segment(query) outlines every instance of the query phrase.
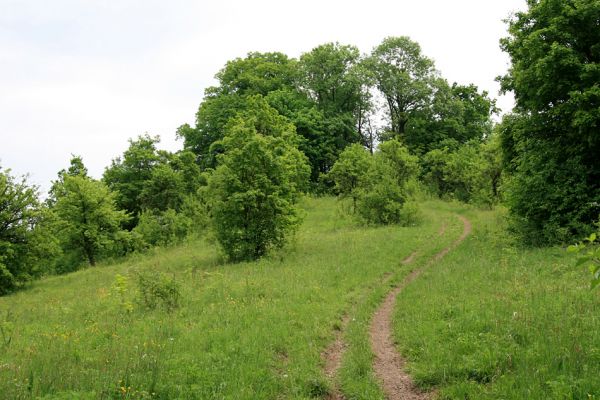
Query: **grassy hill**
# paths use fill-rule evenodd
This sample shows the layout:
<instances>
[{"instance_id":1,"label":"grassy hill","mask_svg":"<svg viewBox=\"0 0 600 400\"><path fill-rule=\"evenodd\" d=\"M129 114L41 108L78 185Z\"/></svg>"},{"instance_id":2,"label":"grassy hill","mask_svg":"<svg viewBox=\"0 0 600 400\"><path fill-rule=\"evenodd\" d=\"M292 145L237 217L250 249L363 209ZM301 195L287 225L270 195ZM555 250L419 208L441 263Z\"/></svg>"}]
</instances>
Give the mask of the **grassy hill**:
<instances>
[{"instance_id":1,"label":"grassy hill","mask_svg":"<svg viewBox=\"0 0 600 400\"><path fill-rule=\"evenodd\" d=\"M362 228L340 211L340 204L331 198L305 199L306 219L294 242L283 250L255 263L224 264L213 243L202 240L82 271L36 282L27 290L0 299L0 399L91 399L102 398L125 399L293 399L324 398L333 384L324 377L322 354L347 315L350 321L343 334L348 346L338 380L349 398L382 398L372 371L367 329L373 310L391 286L459 236L463 226L455 213L466 214L473 221L474 233L463 245L432 266L399 297L394 323L401 350L410 360L409 366L421 387L439 386L445 398L494 398L510 389L510 394L502 398L549 398L586 398L586 394L600 396L600 300L597 292L588 292L586 277L560 249L520 251L504 239L497 212L479 212L440 202L424 203L422 223L416 227ZM177 283L181 297L179 307L149 309L138 302L138 276L148 276L151 271ZM400 263L417 249L416 260L408 266Z\"/></svg>"}]
</instances>

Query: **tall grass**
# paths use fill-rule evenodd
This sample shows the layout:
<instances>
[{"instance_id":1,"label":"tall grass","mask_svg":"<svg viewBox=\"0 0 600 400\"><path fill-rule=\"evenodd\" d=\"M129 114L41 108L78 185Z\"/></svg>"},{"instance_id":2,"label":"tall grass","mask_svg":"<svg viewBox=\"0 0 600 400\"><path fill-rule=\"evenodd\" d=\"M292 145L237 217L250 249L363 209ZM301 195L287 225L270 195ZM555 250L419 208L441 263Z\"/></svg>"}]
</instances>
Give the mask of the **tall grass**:
<instances>
[{"instance_id":1,"label":"tall grass","mask_svg":"<svg viewBox=\"0 0 600 400\"><path fill-rule=\"evenodd\" d=\"M306 199L303 205L307 212L306 220L293 243L282 251L255 263L224 264L213 244L201 240L171 249L159 249L148 255L135 257L114 265L105 265L37 282L28 290L0 299L0 322L5 339L0 342L0 399L56 398L171 399L224 399L309 398L321 396L327 391L328 384L323 376L320 353L332 339L335 326L346 312L375 288L385 274L398 270L399 262L434 236L440 224L436 212L426 211L421 226L408 228L393 227L367 228L358 226L342 212L334 199ZM136 276L149 271L159 272L175 281L181 295L178 308L147 308L138 303Z\"/></svg>"}]
</instances>

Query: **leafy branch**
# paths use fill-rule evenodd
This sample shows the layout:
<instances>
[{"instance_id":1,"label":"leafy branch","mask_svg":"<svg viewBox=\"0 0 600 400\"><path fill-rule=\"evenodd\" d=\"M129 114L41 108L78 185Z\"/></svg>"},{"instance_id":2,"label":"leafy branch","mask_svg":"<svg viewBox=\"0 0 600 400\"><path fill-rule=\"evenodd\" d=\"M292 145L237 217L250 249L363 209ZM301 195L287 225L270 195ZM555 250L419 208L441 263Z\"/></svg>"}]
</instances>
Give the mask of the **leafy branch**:
<instances>
[{"instance_id":1,"label":"leafy branch","mask_svg":"<svg viewBox=\"0 0 600 400\"><path fill-rule=\"evenodd\" d=\"M568 252L581 254L576 262L576 266L586 265L592 275L591 285L591 289L593 289L600 284L600 243L597 241L598 237L596 233L595 232L578 244L569 246L567 250Z\"/></svg>"}]
</instances>

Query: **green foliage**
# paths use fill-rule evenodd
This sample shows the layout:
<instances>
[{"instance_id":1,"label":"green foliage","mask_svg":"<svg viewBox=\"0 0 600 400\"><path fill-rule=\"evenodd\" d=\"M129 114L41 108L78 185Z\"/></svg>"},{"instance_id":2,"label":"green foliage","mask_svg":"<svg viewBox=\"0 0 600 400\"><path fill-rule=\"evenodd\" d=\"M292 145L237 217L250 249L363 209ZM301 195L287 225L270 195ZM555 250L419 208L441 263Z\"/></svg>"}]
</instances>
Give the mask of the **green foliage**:
<instances>
[{"instance_id":1,"label":"green foliage","mask_svg":"<svg viewBox=\"0 0 600 400\"><path fill-rule=\"evenodd\" d=\"M413 118L407 125L404 140L405 144L413 153L422 155L434 149L443 148L448 141L455 141L459 144L464 144L472 140L482 141L492 133L492 123L491 116L496 113L495 100L490 99L485 91L480 93L475 85L462 86L455 83L450 87L444 78L435 79L432 86L434 91L432 101L419 112L415 113Z\"/></svg>"},{"instance_id":2,"label":"green foliage","mask_svg":"<svg viewBox=\"0 0 600 400\"><path fill-rule=\"evenodd\" d=\"M359 187L358 192L357 210L358 215L368 223L377 224L388 224L399 223L402 218L402 211L404 203L407 199L402 187L398 183L394 176L395 174L392 164L378 154L374 156L373 162L366 174L364 178L364 184Z\"/></svg>"},{"instance_id":3,"label":"green foliage","mask_svg":"<svg viewBox=\"0 0 600 400\"><path fill-rule=\"evenodd\" d=\"M111 166L106 169L104 173L103 180L111 191L115 193L116 203L119 209L127 211L132 217L132 218L127 228L133 228L137 222L137 218L143 207L142 194L146 186L146 182L152 179L153 171L160 161L160 157L156 148L159 138L145 135L139 137L135 140L129 139L130 146L124 153L122 157L118 157L112 161Z\"/></svg>"},{"instance_id":4,"label":"green foliage","mask_svg":"<svg viewBox=\"0 0 600 400\"><path fill-rule=\"evenodd\" d=\"M407 124L416 112L422 111L426 107L433 90L432 85L435 75L434 65L433 61L422 55L420 45L407 37L388 37L378 46L373 51L367 64L373 75L378 89L385 98L390 125L390 130L396 138L403 139Z\"/></svg>"},{"instance_id":5,"label":"green foliage","mask_svg":"<svg viewBox=\"0 0 600 400\"><path fill-rule=\"evenodd\" d=\"M228 62L225 66L215 77L220 81L218 86L208 88L205 92L205 96L197 111L195 127L184 124L177 130L177 135L184 139L184 147L196 155L198 164L203 170L217 167L217 155L221 151L219 147L213 145L223 139L225 128L231 118L246 110L248 104L245 98L257 95L267 96L271 92L293 90L297 74L296 62L281 53L259 53L255 52L248 54L246 58L238 58Z\"/></svg>"},{"instance_id":6,"label":"green foliage","mask_svg":"<svg viewBox=\"0 0 600 400\"><path fill-rule=\"evenodd\" d=\"M591 231L593 221L598 215L600 200L600 192L593 189L595 183L589 180L589 166L581 155L568 151L552 142L530 136L518 138L517 151L519 155L514 162L516 166L514 174L507 179L506 188L506 201L511 211L511 228L524 243L535 245L545 245L551 243L568 243L574 235L588 235Z\"/></svg>"},{"instance_id":7,"label":"green foliage","mask_svg":"<svg viewBox=\"0 0 600 400\"><path fill-rule=\"evenodd\" d=\"M423 179L435 195L441 198L453 198L466 203L472 203L478 205L491 207L499 201L500 197L501 161L497 137L495 136L483 143L471 142L461 146L457 144L439 149L435 149L425 154L422 161L423 169Z\"/></svg>"},{"instance_id":8,"label":"green foliage","mask_svg":"<svg viewBox=\"0 0 600 400\"><path fill-rule=\"evenodd\" d=\"M598 234L594 233L581 242L576 245L569 246L567 250L573 253L577 253L581 254L578 259L576 265L578 266L583 265L587 266L591 274L591 288L593 289L600 284L600 246L598 242Z\"/></svg>"},{"instance_id":9,"label":"green foliage","mask_svg":"<svg viewBox=\"0 0 600 400\"><path fill-rule=\"evenodd\" d=\"M57 218L56 225L56 232L64 252L72 256L72 262L79 263L84 260L94 267L99 258L112 254L118 246L118 242L122 234L121 224L128 219L126 212L116 210L114 195L103 183L84 176L65 176L63 184L53 210Z\"/></svg>"},{"instance_id":10,"label":"green foliage","mask_svg":"<svg viewBox=\"0 0 600 400\"><path fill-rule=\"evenodd\" d=\"M159 246L166 246L182 242L194 229L193 223L192 219L182 213L179 213L172 209L168 209L164 211L143 211L140 216L138 224L132 232L139 235L143 243L142 247Z\"/></svg>"},{"instance_id":11,"label":"green foliage","mask_svg":"<svg viewBox=\"0 0 600 400\"><path fill-rule=\"evenodd\" d=\"M325 117L326 132L333 142L334 146L332 150L336 157L343 148L349 144L359 142L360 120L364 118L364 113L369 107L369 101L365 86L365 77L360 67L360 52L356 47L337 43L328 43L316 47L309 52L302 55L299 62L300 80L299 89L310 97Z\"/></svg>"},{"instance_id":12,"label":"green foliage","mask_svg":"<svg viewBox=\"0 0 600 400\"><path fill-rule=\"evenodd\" d=\"M353 211L367 223L380 224L388 224L397 223L410 224L415 222L418 214L413 205L410 210L403 210L403 206L408 197L406 186L408 181L416 176L418 172L418 158L409 154L408 150L396 140L390 140L381 144L377 152L372 156L363 146L356 144L348 147L340 156L328 176L335 184L335 188L341 198L353 198Z\"/></svg>"},{"instance_id":13,"label":"green foliage","mask_svg":"<svg viewBox=\"0 0 600 400\"><path fill-rule=\"evenodd\" d=\"M52 238L41 234L39 226L47 215L38 202L36 188L28 185L25 178L18 179L11 175L10 170L0 170L0 295L5 294L41 275L49 270L46 260L46 250L52 250Z\"/></svg>"},{"instance_id":14,"label":"green foliage","mask_svg":"<svg viewBox=\"0 0 600 400\"><path fill-rule=\"evenodd\" d=\"M289 59L287 55L277 52L265 53L251 52L244 58L238 58L228 62L225 66L216 76L220 84L219 88L209 88L208 93L218 93L244 95L260 95L264 96L273 91L293 87L297 71L294 60Z\"/></svg>"},{"instance_id":15,"label":"green foliage","mask_svg":"<svg viewBox=\"0 0 600 400\"><path fill-rule=\"evenodd\" d=\"M365 175L369 168L372 161L369 153L361 144L354 144L349 146L340 154L339 158L327 176L334 181L336 192L343 198L349 197L353 199L353 204L355 208L358 195L358 190L359 186L365 178Z\"/></svg>"},{"instance_id":16,"label":"green foliage","mask_svg":"<svg viewBox=\"0 0 600 400\"><path fill-rule=\"evenodd\" d=\"M528 10L516 14L509 22L509 37L502 40L502 47L512 58L512 66L507 75L501 78L503 90L514 92L517 105L516 115L505 119L502 131L502 141L506 162L513 173L507 192L508 205L511 211L514 229L526 240L538 244L572 241L573 237L589 234L594 220L600 211L600 142L597 132L600 120L600 56L598 20L600 16L600 3L592 0L542 0L528 2Z\"/></svg>"},{"instance_id":17,"label":"green foliage","mask_svg":"<svg viewBox=\"0 0 600 400\"><path fill-rule=\"evenodd\" d=\"M381 144L378 150L371 158L371 162L362 179L358 191L356 208L359 216L368 223L381 224L413 224L417 218L417 213L413 205L405 211L404 206L408 198L406 183L418 173L418 161L417 157L410 155L407 149L395 140L390 140Z\"/></svg>"},{"instance_id":18,"label":"green foliage","mask_svg":"<svg viewBox=\"0 0 600 400\"><path fill-rule=\"evenodd\" d=\"M195 128L185 124L178 129L178 136L184 138L185 148L196 154L198 163L203 170L217 167L217 155L224 150L219 146L229 121L239 115L253 113L251 97L258 95L263 96L271 106L296 126L297 133L302 139L297 145L308 158L311 166L311 179L314 189L318 190L321 175L327 173L335 162L340 152L349 144L359 142L366 123L367 114L372 108L365 70L360 64L360 55L356 47L329 43L317 47L301 56L299 62L279 53L251 53L245 58L232 60L216 75L220 85L208 89L197 113Z\"/></svg>"},{"instance_id":19,"label":"green foliage","mask_svg":"<svg viewBox=\"0 0 600 400\"><path fill-rule=\"evenodd\" d=\"M309 172L305 156L293 145L296 140L295 128L260 98L255 98L256 105L255 114L233 119L228 123L226 136L220 144L225 152L219 156L219 165L211 177L208 192L211 197L211 211L217 238L229 258L235 261L254 259L261 257L271 248L280 247L285 243L288 233L296 228L299 222L298 212L295 206L300 191L304 189Z\"/></svg>"},{"instance_id":20,"label":"green foliage","mask_svg":"<svg viewBox=\"0 0 600 400\"><path fill-rule=\"evenodd\" d=\"M143 307L150 310L155 309L160 306L165 308L167 311L171 311L179 307L181 302L181 291L180 284L176 281L174 277L170 277L163 273L157 272L137 272L138 303Z\"/></svg>"},{"instance_id":21,"label":"green foliage","mask_svg":"<svg viewBox=\"0 0 600 400\"><path fill-rule=\"evenodd\" d=\"M170 209L179 209L182 205L184 196L186 191L185 186L184 176L167 164L158 164L152 171L148 180L144 182L142 191L138 197L144 209L163 211Z\"/></svg>"}]
</instances>

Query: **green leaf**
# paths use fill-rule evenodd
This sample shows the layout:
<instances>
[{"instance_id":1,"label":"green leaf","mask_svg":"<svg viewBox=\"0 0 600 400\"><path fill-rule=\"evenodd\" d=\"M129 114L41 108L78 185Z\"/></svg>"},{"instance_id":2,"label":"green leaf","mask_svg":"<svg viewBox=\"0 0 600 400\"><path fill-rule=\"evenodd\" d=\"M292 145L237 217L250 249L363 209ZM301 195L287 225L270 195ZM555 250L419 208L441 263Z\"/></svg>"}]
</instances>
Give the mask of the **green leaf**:
<instances>
[{"instance_id":1,"label":"green leaf","mask_svg":"<svg viewBox=\"0 0 600 400\"><path fill-rule=\"evenodd\" d=\"M581 249L582 248L578 245L571 245L567 247L567 252L570 253L578 253Z\"/></svg>"},{"instance_id":2,"label":"green leaf","mask_svg":"<svg viewBox=\"0 0 600 400\"><path fill-rule=\"evenodd\" d=\"M576 261L576 265L574 266L580 266L585 263L589 262L591 258L588 256L582 256Z\"/></svg>"},{"instance_id":3,"label":"green leaf","mask_svg":"<svg viewBox=\"0 0 600 400\"><path fill-rule=\"evenodd\" d=\"M590 243L595 242L597 238L597 237L596 233L592 233L589 237L588 239Z\"/></svg>"}]
</instances>

